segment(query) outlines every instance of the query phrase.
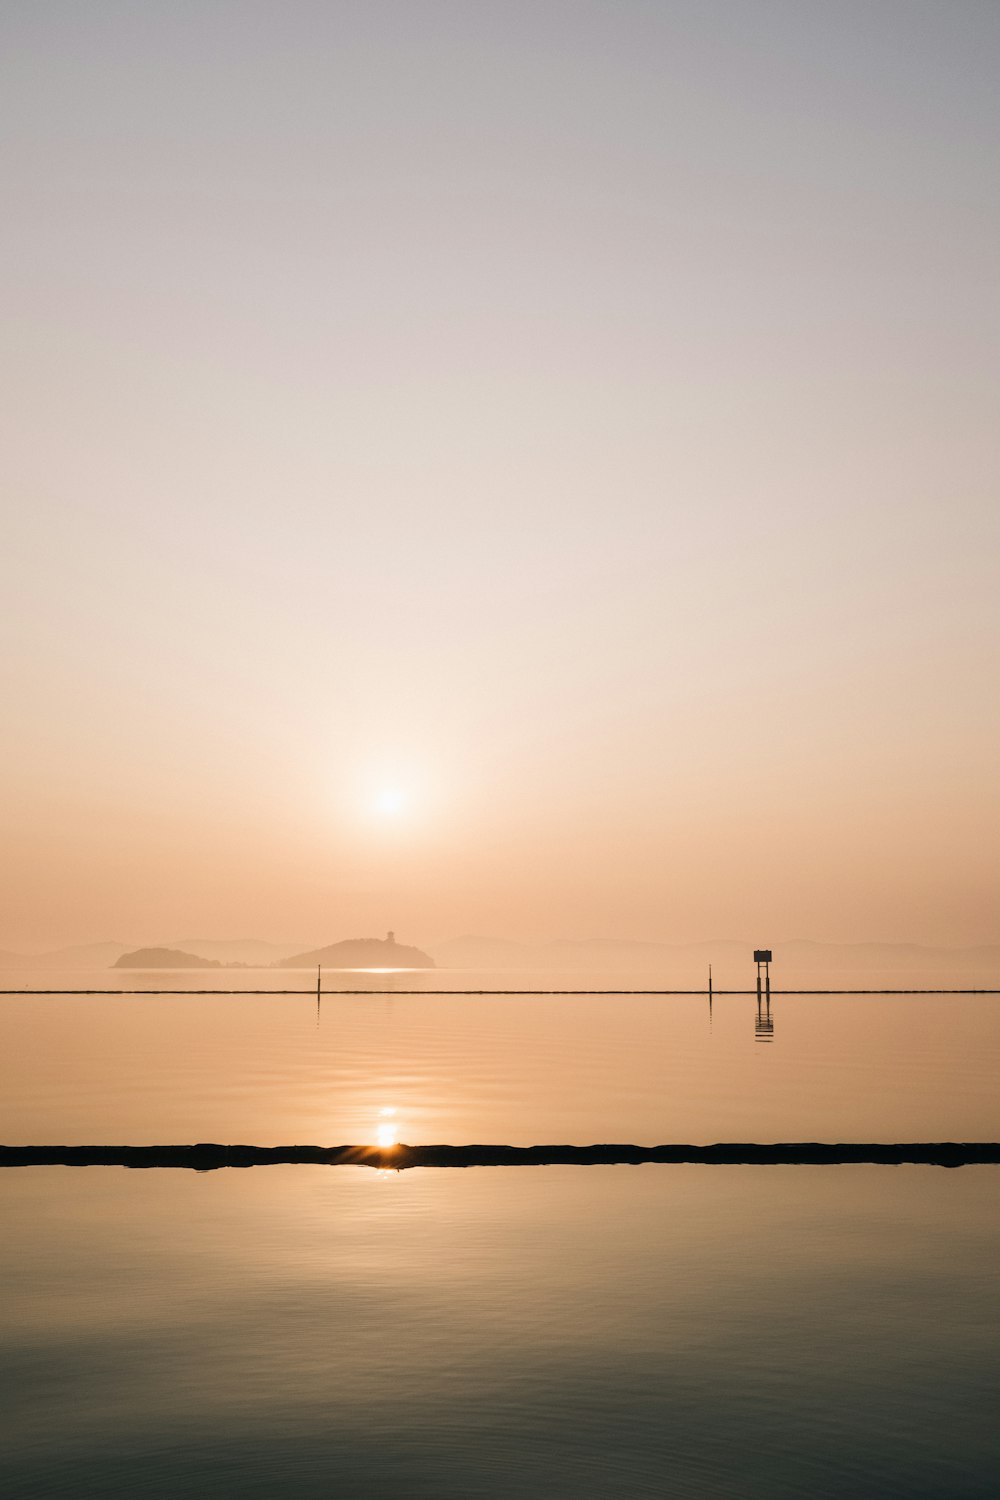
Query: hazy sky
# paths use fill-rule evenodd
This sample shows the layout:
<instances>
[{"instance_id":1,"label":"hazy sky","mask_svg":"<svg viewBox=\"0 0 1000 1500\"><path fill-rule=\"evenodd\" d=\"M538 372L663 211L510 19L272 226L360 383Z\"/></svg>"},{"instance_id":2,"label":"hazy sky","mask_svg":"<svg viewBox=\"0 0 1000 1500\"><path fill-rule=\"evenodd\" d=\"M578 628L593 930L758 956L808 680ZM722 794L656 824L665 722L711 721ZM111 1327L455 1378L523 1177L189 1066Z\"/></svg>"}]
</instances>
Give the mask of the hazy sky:
<instances>
[{"instance_id":1,"label":"hazy sky","mask_svg":"<svg viewBox=\"0 0 1000 1500\"><path fill-rule=\"evenodd\" d=\"M1000 7L992 0L267 0L4 1L0 5L0 165L2 169L3 835L0 947L245 935L315 942L392 928L417 943L472 930L513 936L1000 941L998 271L1000 244Z\"/></svg>"}]
</instances>

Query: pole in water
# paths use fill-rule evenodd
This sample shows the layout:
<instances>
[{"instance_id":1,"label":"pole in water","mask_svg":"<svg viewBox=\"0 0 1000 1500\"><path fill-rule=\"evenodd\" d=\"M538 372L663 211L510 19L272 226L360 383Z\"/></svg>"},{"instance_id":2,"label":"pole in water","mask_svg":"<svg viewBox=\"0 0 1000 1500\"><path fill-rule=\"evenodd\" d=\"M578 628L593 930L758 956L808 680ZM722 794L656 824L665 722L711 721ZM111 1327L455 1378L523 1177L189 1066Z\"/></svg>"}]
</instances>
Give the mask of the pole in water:
<instances>
[{"instance_id":1,"label":"pole in water","mask_svg":"<svg viewBox=\"0 0 1000 1500\"><path fill-rule=\"evenodd\" d=\"M768 949L755 949L754 954L754 959L757 969L757 976L756 985L758 1000L760 999L762 987L761 982L761 969L763 965L766 981L767 993L770 994L769 975L769 964L772 958L772 951Z\"/></svg>"},{"instance_id":2,"label":"pole in water","mask_svg":"<svg viewBox=\"0 0 1000 1500\"><path fill-rule=\"evenodd\" d=\"M319 1021L321 998L321 965L317 965L317 985L316 990L317 1012L317 1025Z\"/></svg>"}]
</instances>

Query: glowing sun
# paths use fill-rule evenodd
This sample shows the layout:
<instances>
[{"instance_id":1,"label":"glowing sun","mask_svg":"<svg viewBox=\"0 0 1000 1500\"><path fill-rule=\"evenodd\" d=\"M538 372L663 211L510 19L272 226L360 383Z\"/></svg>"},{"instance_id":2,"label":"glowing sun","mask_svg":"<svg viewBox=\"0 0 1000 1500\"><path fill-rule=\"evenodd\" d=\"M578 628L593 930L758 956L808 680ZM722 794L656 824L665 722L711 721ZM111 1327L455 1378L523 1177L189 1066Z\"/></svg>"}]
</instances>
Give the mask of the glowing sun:
<instances>
[{"instance_id":1,"label":"glowing sun","mask_svg":"<svg viewBox=\"0 0 1000 1500\"><path fill-rule=\"evenodd\" d=\"M395 1108L384 1108L379 1111L380 1118L376 1133L378 1146L384 1149L390 1148L398 1144L398 1126L395 1120L396 1112Z\"/></svg>"},{"instance_id":2,"label":"glowing sun","mask_svg":"<svg viewBox=\"0 0 1000 1500\"><path fill-rule=\"evenodd\" d=\"M385 787L377 794L374 805L376 812L384 816L391 817L396 815L403 809L405 802L404 794L398 788L390 787Z\"/></svg>"}]
</instances>

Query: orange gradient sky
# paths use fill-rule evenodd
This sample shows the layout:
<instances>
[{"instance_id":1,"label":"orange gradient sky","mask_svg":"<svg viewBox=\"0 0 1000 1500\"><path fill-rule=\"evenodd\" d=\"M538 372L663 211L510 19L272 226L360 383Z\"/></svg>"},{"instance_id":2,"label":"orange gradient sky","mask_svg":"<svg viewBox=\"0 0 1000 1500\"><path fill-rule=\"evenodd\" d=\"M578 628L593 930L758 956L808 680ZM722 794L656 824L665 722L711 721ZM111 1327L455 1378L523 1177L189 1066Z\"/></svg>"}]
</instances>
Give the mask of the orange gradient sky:
<instances>
[{"instance_id":1,"label":"orange gradient sky","mask_svg":"<svg viewBox=\"0 0 1000 1500\"><path fill-rule=\"evenodd\" d=\"M0 947L17 949L105 938L151 943L190 933L316 942L391 928L416 943L473 930L522 937L779 937L955 943L1000 941L998 805L998 208L1000 10L993 3L563 0L80 4L39 1L0 10L0 165L6 209L3 298L3 847Z\"/></svg>"}]
</instances>

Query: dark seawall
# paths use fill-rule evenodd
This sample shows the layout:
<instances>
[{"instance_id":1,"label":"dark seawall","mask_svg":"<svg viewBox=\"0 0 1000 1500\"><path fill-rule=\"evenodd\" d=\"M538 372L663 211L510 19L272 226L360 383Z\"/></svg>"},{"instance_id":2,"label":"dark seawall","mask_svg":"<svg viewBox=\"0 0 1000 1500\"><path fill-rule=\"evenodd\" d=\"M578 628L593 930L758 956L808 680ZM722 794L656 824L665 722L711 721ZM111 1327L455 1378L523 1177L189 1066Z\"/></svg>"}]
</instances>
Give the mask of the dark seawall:
<instances>
[{"instance_id":1,"label":"dark seawall","mask_svg":"<svg viewBox=\"0 0 1000 1500\"><path fill-rule=\"evenodd\" d=\"M315 1146L303 1145L269 1147L217 1144L126 1146L0 1146L0 1167L53 1166L118 1166L132 1168L184 1168L202 1171L280 1164L357 1165L398 1171L419 1167L458 1168L479 1166L693 1164L740 1165L933 1165L951 1168L966 1165L1000 1163L1000 1143L984 1142L806 1144L802 1143L724 1143L709 1145L667 1144L648 1147L626 1144L508 1146L504 1145L434 1145L381 1147L368 1145Z\"/></svg>"}]
</instances>

